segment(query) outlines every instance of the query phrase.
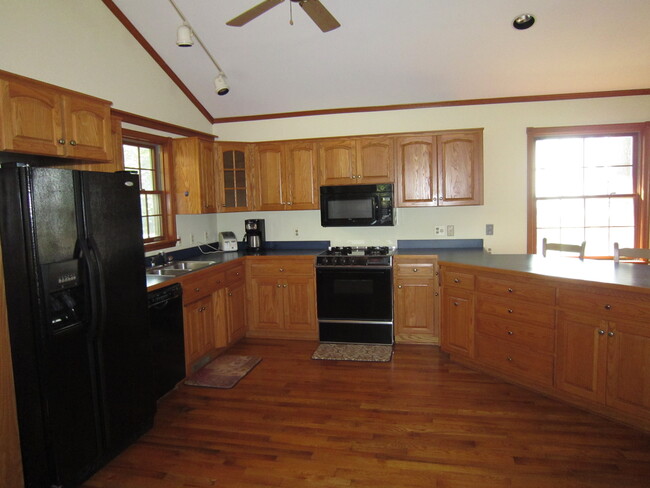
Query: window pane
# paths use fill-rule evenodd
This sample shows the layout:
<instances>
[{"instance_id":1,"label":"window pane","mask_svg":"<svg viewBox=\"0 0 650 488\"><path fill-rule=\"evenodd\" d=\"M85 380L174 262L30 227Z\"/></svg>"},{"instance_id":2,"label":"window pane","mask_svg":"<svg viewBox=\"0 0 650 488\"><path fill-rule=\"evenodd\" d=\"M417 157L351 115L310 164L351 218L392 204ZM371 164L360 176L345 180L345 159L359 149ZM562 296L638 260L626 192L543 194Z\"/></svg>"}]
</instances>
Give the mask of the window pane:
<instances>
[{"instance_id":1,"label":"window pane","mask_svg":"<svg viewBox=\"0 0 650 488\"><path fill-rule=\"evenodd\" d=\"M154 162L153 151L151 148L147 148L141 147L140 150L140 167L144 169L153 169Z\"/></svg>"},{"instance_id":2,"label":"window pane","mask_svg":"<svg viewBox=\"0 0 650 488\"><path fill-rule=\"evenodd\" d=\"M224 186L227 188L234 188L235 184L234 179L234 172L232 171L225 171L224 174Z\"/></svg>"},{"instance_id":3,"label":"window pane","mask_svg":"<svg viewBox=\"0 0 650 488\"><path fill-rule=\"evenodd\" d=\"M234 152L235 160L235 168L240 169L244 169L245 167L245 153L242 151L236 151Z\"/></svg>"},{"instance_id":4,"label":"window pane","mask_svg":"<svg viewBox=\"0 0 650 488\"><path fill-rule=\"evenodd\" d=\"M162 215L161 206L161 196L156 194L148 194L147 197L147 207L146 207L148 215Z\"/></svg>"},{"instance_id":5,"label":"window pane","mask_svg":"<svg viewBox=\"0 0 650 488\"><path fill-rule=\"evenodd\" d=\"M162 220L160 216L156 216L154 217L148 217L148 226L149 234L148 238L162 237Z\"/></svg>"},{"instance_id":6,"label":"window pane","mask_svg":"<svg viewBox=\"0 0 650 488\"><path fill-rule=\"evenodd\" d=\"M223 154L223 160L224 168L227 169L233 169L234 167L234 151L225 151Z\"/></svg>"},{"instance_id":7,"label":"window pane","mask_svg":"<svg viewBox=\"0 0 650 488\"><path fill-rule=\"evenodd\" d=\"M236 177L236 186L239 188L245 188L246 184L246 173L243 171L237 171L235 175Z\"/></svg>"},{"instance_id":8,"label":"window pane","mask_svg":"<svg viewBox=\"0 0 650 488\"><path fill-rule=\"evenodd\" d=\"M571 168L579 168L582 166L583 154L583 142L581 138L551 138L547 139L537 140L535 152L536 152L535 161L536 168L546 168L554 170L568 170Z\"/></svg>"},{"instance_id":9,"label":"window pane","mask_svg":"<svg viewBox=\"0 0 650 488\"><path fill-rule=\"evenodd\" d=\"M585 139L585 158L586 166L600 166L633 165L633 138L630 136L617 136L615 137L591 137Z\"/></svg>"},{"instance_id":10,"label":"window pane","mask_svg":"<svg viewBox=\"0 0 650 488\"><path fill-rule=\"evenodd\" d=\"M140 176L141 190L148 191L156 191L155 180L155 175L153 171L144 169L140 171Z\"/></svg>"},{"instance_id":11,"label":"window pane","mask_svg":"<svg viewBox=\"0 0 650 488\"><path fill-rule=\"evenodd\" d=\"M561 227L580 227L584 226L584 199L561 199L562 206L561 215Z\"/></svg>"},{"instance_id":12,"label":"window pane","mask_svg":"<svg viewBox=\"0 0 650 488\"><path fill-rule=\"evenodd\" d=\"M237 206L245 206L247 205L246 200L246 190L236 190L237 200Z\"/></svg>"},{"instance_id":13,"label":"window pane","mask_svg":"<svg viewBox=\"0 0 650 488\"><path fill-rule=\"evenodd\" d=\"M559 228L561 224L562 206L562 201L558 199L552 200L539 200L537 203L537 225L538 229L549 228L554 227Z\"/></svg>"},{"instance_id":14,"label":"window pane","mask_svg":"<svg viewBox=\"0 0 650 488\"><path fill-rule=\"evenodd\" d=\"M125 144L123 146L123 150L124 164L125 168L138 168L138 148L135 146Z\"/></svg>"}]
</instances>

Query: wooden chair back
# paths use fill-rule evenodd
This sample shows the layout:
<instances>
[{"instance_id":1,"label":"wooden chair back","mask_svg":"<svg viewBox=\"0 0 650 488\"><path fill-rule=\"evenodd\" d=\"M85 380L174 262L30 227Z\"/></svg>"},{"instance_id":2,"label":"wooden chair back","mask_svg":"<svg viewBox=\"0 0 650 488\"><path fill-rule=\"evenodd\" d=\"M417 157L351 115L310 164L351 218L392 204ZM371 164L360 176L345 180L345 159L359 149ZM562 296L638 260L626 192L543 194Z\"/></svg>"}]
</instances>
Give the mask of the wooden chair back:
<instances>
[{"instance_id":1,"label":"wooden chair back","mask_svg":"<svg viewBox=\"0 0 650 488\"><path fill-rule=\"evenodd\" d=\"M614 262L618 263L620 259L630 258L635 259L641 259L645 260L650 264L650 249L640 248L619 248L618 242L614 242Z\"/></svg>"},{"instance_id":2,"label":"wooden chair back","mask_svg":"<svg viewBox=\"0 0 650 488\"><path fill-rule=\"evenodd\" d=\"M551 243L547 242L547 238L543 238L542 245L542 254L545 258L548 250L554 251L567 252L573 252L578 253L580 259L584 259L586 243L584 240L580 245L569 244Z\"/></svg>"}]
</instances>

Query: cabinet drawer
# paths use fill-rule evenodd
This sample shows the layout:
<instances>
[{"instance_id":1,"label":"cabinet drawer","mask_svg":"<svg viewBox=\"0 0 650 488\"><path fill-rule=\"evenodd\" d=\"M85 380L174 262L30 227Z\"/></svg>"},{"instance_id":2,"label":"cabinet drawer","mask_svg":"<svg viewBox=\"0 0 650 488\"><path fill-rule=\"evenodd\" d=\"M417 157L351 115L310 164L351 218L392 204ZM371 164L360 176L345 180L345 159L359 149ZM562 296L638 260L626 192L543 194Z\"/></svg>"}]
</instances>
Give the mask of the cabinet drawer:
<instances>
[{"instance_id":1,"label":"cabinet drawer","mask_svg":"<svg viewBox=\"0 0 650 488\"><path fill-rule=\"evenodd\" d=\"M479 295L477 302L477 312L492 315L506 319L535 324L551 328L555 328L555 312L554 308L546 306L512 299L500 298L488 295Z\"/></svg>"},{"instance_id":2,"label":"cabinet drawer","mask_svg":"<svg viewBox=\"0 0 650 488\"><path fill-rule=\"evenodd\" d=\"M478 314L476 320L476 325L477 331L483 334L498 338L506 342L525 347L534 351L554 354L555 346L555 335L553 330L549 328L536 326L521 322L503 319L495 316L484 314Z\"/></svg>"},{"instance_id":3,"label":"cabinet drawer","mask_svg":"<svg viewBox=\"0 0 650 488\"><path fill-rule=\"evenodd\" d=\"M259 260L250 264L250 271L252 276L272 276L295 275L312 275L314 271L314 264L313 260L299 261L290 261L280 260L269 261Z\"/></svg>"},{"instance_id":4,"label":"cabinet drawer","mask_svg":"<svg viewBox=\"0 0 650 488\"><path fill-rule=\"evenodd\" d=\"M519 299L539 303L551 305L555 305L555 287L533 282L521 282L513 280L504 279L500 279L489 277L477 276L477 290L480 292L498 296Z\"/></svg>"},{"instance_id":5,"label":"cabinet drawer","mask_svg":"<svg viewBox=\"0 0 650 488\"><path fill-rule=\"evenodd\" d=\"M552 355L533 352L523 347L518 347L505 341L480 334L476 334L476 359L505 373L515 375L531 381L548 385L552 385L553 381L554 359Z\"/></svg>"},{"instance_id":6,"label":"cabinet drawer","mask_svg":"<svg viewBox=\"0 0 650 488\"><path fill-rule=\"evenodd\" d=\"M473 290L474 286L475 276L472 274L449 270L443 270L442 282L443 286L461 288L469 290Z\"/></svg>"},{"instance_id":7,"label":"cabinet drawer","mask_svg":"<svg viewBox=\"0 0 650 488\"><path fill-rule=\"evenodd\" d=\"M619 318L637 321L646 321L650 320L650 304L648 296L629 295L629 299L611 294L602 294L565 288L559 288L558 303L560 307L583 312L598 316L606 320Z\"/></svg>"},{"instance_id":8,"label":"cabinet drawer","mask_svg":"<svg viewBox=\"0 0 650 488\"><path fill-rule=\"evenodd\" d=\"M229 269L225 271L225 281L227 285L230 285L244 279L245 275L245 269L243 265L240 265L233 268Z\"/></svg>"},{"instance_id":9,"label":"cabinet drawer","mask_svg":"<svg viewBox=\"0 0 650 488\"><path fill-rule=\"evenodd\" d=\"M422 278L429 279L435 277L435 265L432 263L416 263L411 262L407 263L399 263L394 266L394 271L396 276L402 278Z\"/></svg>"},{"instance_id":10,"label":"cabinet drawer","mask_svg":"<svg viewBox=\"0 0 650 488\"><path fill-rule=\"evenodd\" d=\"M211 294L218 288L214 278L214 275L210 273L203 273L198 277L189 277L182 280L183 296L183 303L186 304L191 303L196 300Z\"/></svg>"}]
</instances>

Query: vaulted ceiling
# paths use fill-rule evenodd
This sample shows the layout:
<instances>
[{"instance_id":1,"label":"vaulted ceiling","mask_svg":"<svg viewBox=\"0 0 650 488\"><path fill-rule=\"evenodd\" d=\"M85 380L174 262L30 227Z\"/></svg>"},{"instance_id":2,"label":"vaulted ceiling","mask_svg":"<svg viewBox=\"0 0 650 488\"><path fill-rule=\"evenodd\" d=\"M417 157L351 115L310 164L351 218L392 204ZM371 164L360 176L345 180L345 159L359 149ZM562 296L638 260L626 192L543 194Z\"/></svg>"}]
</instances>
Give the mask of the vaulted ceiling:
<instances>
[{"instance_id":1,"label":"vaulted ceiling","mask_svg":"<svg viewBox=\"0 0 650 488\"><path fill-rule=\"evenodd\" d=\"M103 0L120 17L122 13L136 34L140 34L206 117L218 120L274 114L410 104L431 104L450 101L644 89L650 89L650 0L320 0L342 26L324 34L297 3L286 0L240 28L225 23L263 0ZM183 23L174 3L227 76L231 92L218 97L213 83L218 70L197 42L191 47L176 46L177 27ZM533 14L536 20L529 30L513 29L513 19L523 13Z\"/></svg>"}]
</instances>

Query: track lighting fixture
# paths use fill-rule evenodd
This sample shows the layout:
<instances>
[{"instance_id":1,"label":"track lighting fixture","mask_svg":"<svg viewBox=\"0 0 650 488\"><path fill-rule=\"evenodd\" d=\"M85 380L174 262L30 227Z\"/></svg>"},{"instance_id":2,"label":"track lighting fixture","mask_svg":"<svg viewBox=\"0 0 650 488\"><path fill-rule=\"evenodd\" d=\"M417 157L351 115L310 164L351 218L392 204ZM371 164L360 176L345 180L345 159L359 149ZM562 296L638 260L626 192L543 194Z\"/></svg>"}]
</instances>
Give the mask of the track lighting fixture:
<instances>
[{"instance_id":1,"label":"track lighting fixture","mask_svg":"<svg viewBox=\"0 0 650 488\"><path fill-rule=\"evenodd\" d=\"M177 30L177 45L180 47L187 47L192 46L195 38L205 53L214 65L217 70L218 74L214 81L215 90L218 95L222 96L227 94L230 90L226 75L206 47L199 36L193 29L181 11L173 0L168 0L180 17L183 23Z\"/></svg>"},{"instance_id":2,"label":"track lighting fixture","mask_svg":"<svg viewBox=\"0 0 650 488\"><path fill-rule=\"evenodd\" d=\"M225 73L220 72L214 81L216 93L221 96L226 95L230 90Z\"/></svg>"},{"instance_id":3,"label":"track lighting fixture","mask_svg":"<svg viewBox=\"0 0 650 488\"><path fill-rule=\"evenodd\" d=\"M176 42L179 47L189 47L193 45L192 31L189 25L185 22L180 26L178 27L177 34L177 40Z\"/></svg>"}]
</instances>

